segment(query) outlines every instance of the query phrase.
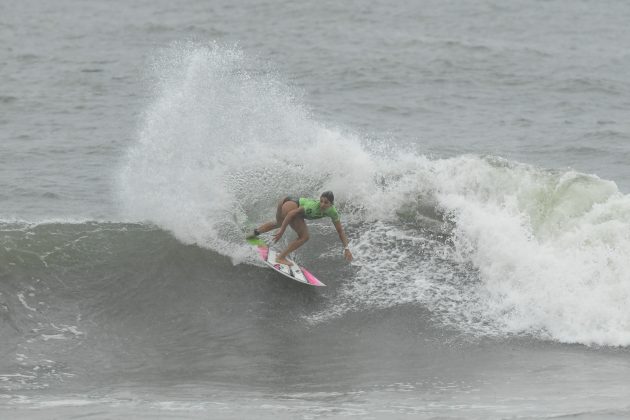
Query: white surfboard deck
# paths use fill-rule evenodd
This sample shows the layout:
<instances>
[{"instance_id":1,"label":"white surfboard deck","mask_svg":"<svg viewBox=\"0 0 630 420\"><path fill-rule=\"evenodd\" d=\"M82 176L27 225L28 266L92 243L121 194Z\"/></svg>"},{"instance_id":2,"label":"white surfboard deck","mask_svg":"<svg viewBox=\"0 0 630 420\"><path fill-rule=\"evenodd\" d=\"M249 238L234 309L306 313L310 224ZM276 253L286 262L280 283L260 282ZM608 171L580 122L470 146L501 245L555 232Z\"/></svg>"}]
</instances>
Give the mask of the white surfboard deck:
<instances>
[{"instance_id":1,"label":"white surfboard deck","mask_svg":"<svg viewBox=\"0 0 630 420\"><path fill-rule=\"evenodd\" d=\"M307 270L305 268L301 267L291 259L287 258L293 265L292 266L277 263L276 258L278 254L276 251L266 246L266 245L259 244L256 245L259 256L267 265L279 273L285 276L301 283L313 286L321 287L326 285L320 281Z\"/></svg>"}]
</instances>

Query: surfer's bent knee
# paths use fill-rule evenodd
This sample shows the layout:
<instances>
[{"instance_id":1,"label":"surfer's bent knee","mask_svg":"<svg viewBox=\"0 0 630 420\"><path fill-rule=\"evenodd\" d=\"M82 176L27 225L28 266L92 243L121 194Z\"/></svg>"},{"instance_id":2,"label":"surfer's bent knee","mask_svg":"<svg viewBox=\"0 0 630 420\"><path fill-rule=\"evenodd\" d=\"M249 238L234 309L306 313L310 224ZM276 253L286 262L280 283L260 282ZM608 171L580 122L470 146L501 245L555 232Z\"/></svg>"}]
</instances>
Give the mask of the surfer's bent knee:
<instances>
[{"instance_id":1,"label":"surfer's bent knee","mask_svg":"<svg viewBox=\"0 0 630 420\"><path fill-rule=\"evenodd\" d=\"M305 223L303 219L302 219L301 223L297 221L291 224L291 226L298 236L297 240L302 244L309 240L309 233L308 228Z\"/></svg>"}]
</instances>

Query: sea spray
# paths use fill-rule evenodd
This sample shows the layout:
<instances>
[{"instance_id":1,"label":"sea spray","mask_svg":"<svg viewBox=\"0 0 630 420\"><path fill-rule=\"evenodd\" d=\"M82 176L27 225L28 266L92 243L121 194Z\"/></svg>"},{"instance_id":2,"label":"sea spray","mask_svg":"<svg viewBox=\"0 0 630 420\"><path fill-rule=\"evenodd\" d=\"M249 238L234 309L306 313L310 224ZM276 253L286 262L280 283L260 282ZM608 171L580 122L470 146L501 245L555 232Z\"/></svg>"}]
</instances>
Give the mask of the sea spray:
<instances>
[{"instance_id":1,"label":"sea spray","mask_svg":"<svg viewBox=\"0 0 630 420\"><path fill-rule=\"evenodd\" d=\"M335 188L343 193L340 174L343 169L338 157L351 153L357 156L357 146L343 144L345 139L337 132L326 129L311 118L308 111L296 98L291 88L280 81L277 75L265 64L246 58L240 49L188 43L175 45L161 53L152 63L154 94L143 117L136 142L129 149L119 176L119 190L124 215L132 220L147 220L171 232L184 243L201 245L238 260L246 249L240 240L244 229L273 215L273 205L281 196L289 194L316 194L324 188Z\"/></svg>"}]
</instances>

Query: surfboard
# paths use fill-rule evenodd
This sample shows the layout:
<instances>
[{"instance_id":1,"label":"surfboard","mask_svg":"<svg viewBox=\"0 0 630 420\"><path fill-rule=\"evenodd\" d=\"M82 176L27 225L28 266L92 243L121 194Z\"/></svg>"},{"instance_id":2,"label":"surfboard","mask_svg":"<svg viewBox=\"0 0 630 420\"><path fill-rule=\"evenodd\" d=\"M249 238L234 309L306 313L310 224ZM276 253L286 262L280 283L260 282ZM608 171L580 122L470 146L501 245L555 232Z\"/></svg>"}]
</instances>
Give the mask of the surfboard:
<instances>
[{"instance_id":1,"label":"surfboard","mask_svg":"<svg viewBox=\"0 0 630 420\"><path fill-rule=\"evenodd\" d=\"M327 286L316 278L316 277L303 267L301 267L291 259L287 258L293 265L280 264L276 262L277 252L268 246L263 240L255 238L246 240L252 245L255 246L259 256L263 262L277 272L291 279L307 285L320 287Z\"/></svg>"}]
</instances>

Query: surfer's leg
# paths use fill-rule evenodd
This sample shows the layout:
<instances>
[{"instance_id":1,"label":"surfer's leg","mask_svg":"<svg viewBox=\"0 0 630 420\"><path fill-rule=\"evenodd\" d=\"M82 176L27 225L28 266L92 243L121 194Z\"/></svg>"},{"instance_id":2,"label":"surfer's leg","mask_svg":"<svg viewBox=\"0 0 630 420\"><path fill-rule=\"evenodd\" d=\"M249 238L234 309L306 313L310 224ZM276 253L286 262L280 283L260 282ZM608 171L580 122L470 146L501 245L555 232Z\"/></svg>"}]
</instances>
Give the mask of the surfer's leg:
<instances>
[{"instance_id":1,"label":"surfer's leg","mask_svg":"<svg viewBox=\"0 0 630 420\"><path fill-rule=\"evenodd\" d=\"M297 249L305 243L309 238L309 234L305 219L301 217L297 217L291 222L291 226L298 236L298 238L289 244L286 250L277 256L276 261L281 264L292 265L286 258L289 254Z\"/></svg>"},{"instance_id":2,"label":"surfer's leg","mask_svg":"<svg viewBox=\"0 0 630 420\"><path fill-rule=\"evenodd\" d=\"M267 222L263 224L254 230L254 234L249 236L254 237L260 234L265 233L274 229L278 228L281 224L284 218L282 215L282 208L288 197L285 197L278 202L276 214L276 220L274 221Z\"/></svg>"},{"instance_id":3,"label":"surfer's leg","mask_svg":"<svg viewBox=\"0 0 630 420\"><path fill-rule=\"evenodd\" d=\"M278 202L276 214L276 220L264 223L254 231L254 235L250 236L254 237L260 234L268 232L281 226L287 213L292 209L297 208L297 204L288 197L285 197Z\"/></svg>"},{"instance_id":4,"label":"surfer's leg","mask_svg":"<svg viewBox=\"0 0 630 420\"><path fill-rule=\"evenodd\" d=\"M260 234L265 233L279 227L279 226L275 221L271 221L263 224L255 230L254 235L256 236Z\"/></svg>"}]
</instances>

